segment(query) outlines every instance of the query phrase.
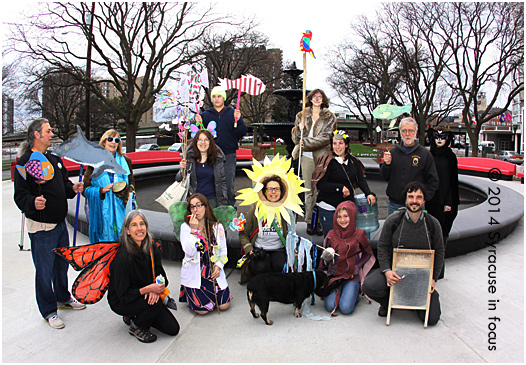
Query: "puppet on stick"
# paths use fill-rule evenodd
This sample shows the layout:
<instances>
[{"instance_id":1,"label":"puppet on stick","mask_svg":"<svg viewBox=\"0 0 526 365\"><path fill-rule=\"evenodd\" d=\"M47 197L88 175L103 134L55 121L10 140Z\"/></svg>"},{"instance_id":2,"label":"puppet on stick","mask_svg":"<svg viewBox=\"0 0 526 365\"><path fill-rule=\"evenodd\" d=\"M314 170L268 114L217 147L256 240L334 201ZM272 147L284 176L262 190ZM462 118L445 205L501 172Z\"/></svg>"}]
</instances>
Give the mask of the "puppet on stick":
<instances>
[{"instance_id":1,"label":"puppet on stick","mask_svg":"<svg viewBox=\"0 0 526 365\"><path fill-rule=\"evenodd\" d=\"M251 74L241 76L239 79L234 80L226 79L220 79L219 85L222 89L226 90L233 89L238 89L238 94L237 101L236 110L239 110L240 106L240 100L242 91L250 95L259 95L263 93L266 89L266 85L259 79ZM234 127L237 127L237 117L235 120Z\"/></svg>"}]
</instances>

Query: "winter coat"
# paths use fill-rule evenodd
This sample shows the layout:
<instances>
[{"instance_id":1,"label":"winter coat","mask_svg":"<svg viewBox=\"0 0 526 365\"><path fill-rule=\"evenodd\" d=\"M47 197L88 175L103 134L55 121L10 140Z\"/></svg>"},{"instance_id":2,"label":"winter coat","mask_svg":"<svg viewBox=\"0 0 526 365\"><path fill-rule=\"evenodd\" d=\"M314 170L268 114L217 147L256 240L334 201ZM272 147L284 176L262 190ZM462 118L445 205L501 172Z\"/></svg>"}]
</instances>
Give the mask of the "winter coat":
<instances>
[{"instance_id":1,"label":"winter coat","mask_svg":"<svg viewBox=\"0 0 526 365\"><path fill-rule=\"evenodd\" d=\"M217 136L215 139L216 144L219 146L225 155L235 153L239 148L239 140L247 133L248 129L242 117L237 122L237 127L234 127L235 120L234 115L235 110L231 107L225 106L219 114L216 109L212 107L201 114L203 126L208 127L208 122L215 121L217 124L216 128Z\"/></svg>"},{"instance_id":2,"label":"winter coat","mask_svg":"<svg viewBox=\"0 0 526 365\"><path fill-rule=\"evenodd\" d=\"M330 151L329 154L322 157L317 163L313 176L313 185L319 192L317 196L317 202L324 202L334 207L343 201L352 201L354 197L355 193L353 184L359 187L366 196L373 194L369 188L367 181L363 175L360 162L352 155L347 155L347 164L341 164ZM350 193L347 197L343 198L343 188L348 187Z\"/></svg>"},{"instance_id":3,"label":"winter coat","mask_svg":"<svg viewBox=\"0 0 526 365\"><path fill-rule=\"evenodd\" d=\"M226 181L224 169L224 155L220 149L217 154L216 162L213 167L217 206L227 205L227 198ZM187 153L187 165L186 172L190 179L190 190L188 196L197 192L197 181L195 153L191 147L189 147ZM182 174L180 169L176 176L176 181L182 181Z\"/></svg>"},{"instance_id":4,"label":"winter coat","mask_svg":"<svg viewBox=\"0 0 526 365\"><path fill-rule=\"evenodd\" d=\"M373 266L376 260L367 238L364 230L356 229L356 222L355 218L357 210L355 204L351 201L345 201L338 205L336 212L342 208L346 209L349 216L349 224L345 229L340 226L337 221L337 213L334 214L333 223L333 228L327 235L324 242L324 248L332 247L339 256L335 255L333 261L329 263L327 273L329 280L329 286L334 288L358 276L361 284ZM319 263L323 266L323 261Z\"/></svg>"},{"instance_id":5,"label":"winter coat","mask_svg":"<svg viewBox=\"0 0 526 365\"><path fill-rule=\"evenodd\" d=\"M330 137L334 130L336 130L336 116L327 108L321 109L317 122L313 122L312 117L312 107L307 107L305 110L305 128L303 131L303 145L302 152L313 152L313 161L317 161L322 156L330 152ZM295 125L291 132L292 139L295 144L295 146L291 156L296 160L299 156L299 147L301 136L301 132L299 125L302 119L302 112L299 112L296 116ZM308 137L311 128L314 128L313 133L313 137Z\"/></svg>"},{"instance_id":6,"label":"winter coat","mask_svg":"<svg viewBox=\"0 0 526 365\"><path fill-rule=\"evenodd\" d=\"M381 175L388 184L386 190L386 194L388 198L396 203L405 205L405 197L402 196L402 191L408 183L415 181L422 183L426 189L426 201L431 200L439 186L439 181L433 157L427 149L415 141L414 145L411 149L409 153L404 152L401 145L397 145L390 150L392 161L388 166L384 161L380 166L380 171Z\"/></svg>"},{"instance_id":7,"label":"winter coat","mask_svg":"<svg viewBox=\"0 0 526 365\"><path fill-rule=\"evenodd\" d=\"M68 178L68 173L60 158L50 153L46 152L44 155L53 167L54 175L52 179L40 184L35 181L36 180L30 173L26 173L25 180L17 170L14 175L14 200L19 209L24 213L26 217L37 222L54 224L63 223L67 213L68 207L67 199L75 198L76 194L73 190L73 184ZM20 158L17 162L17 166L25 166L31 157L32 151L28 149ZM42 194L47 202L44 210L37 210L35 207L35 199Z\"/></svg>"}]
</instances>

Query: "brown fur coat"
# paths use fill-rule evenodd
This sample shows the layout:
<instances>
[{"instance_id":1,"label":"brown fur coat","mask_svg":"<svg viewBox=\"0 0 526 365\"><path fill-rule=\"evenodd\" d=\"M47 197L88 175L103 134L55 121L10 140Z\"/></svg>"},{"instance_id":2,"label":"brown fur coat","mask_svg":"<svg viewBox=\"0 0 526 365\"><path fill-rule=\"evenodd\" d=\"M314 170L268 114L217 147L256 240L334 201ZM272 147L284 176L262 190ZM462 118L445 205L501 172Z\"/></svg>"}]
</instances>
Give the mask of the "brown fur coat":
<instances>
[{"instance_id":1,"label":"brown fur coat","mask_svg":"<svg viewBox=\"0 0 526 365\"><path fill-rule=\"evenodd\" d=\"M302 151L313 152L313 160L316 161L322 156L330 152L330 136L333 131L336 130L336 116L327 107L321 110L318 120L314 123L312 119L312 108L308 106L305 110L305 129L303 132L303 146ZM295 143L295 147L292 153L292 157L296 160L299 156L299 146L301 135L301 131L299 127L302 117L302 112L299 112L296 117L295 125L291 132L293 142ZM313 137L308 137L311 128L314 128L313 133Z\"/></svg>"}]
</instances>

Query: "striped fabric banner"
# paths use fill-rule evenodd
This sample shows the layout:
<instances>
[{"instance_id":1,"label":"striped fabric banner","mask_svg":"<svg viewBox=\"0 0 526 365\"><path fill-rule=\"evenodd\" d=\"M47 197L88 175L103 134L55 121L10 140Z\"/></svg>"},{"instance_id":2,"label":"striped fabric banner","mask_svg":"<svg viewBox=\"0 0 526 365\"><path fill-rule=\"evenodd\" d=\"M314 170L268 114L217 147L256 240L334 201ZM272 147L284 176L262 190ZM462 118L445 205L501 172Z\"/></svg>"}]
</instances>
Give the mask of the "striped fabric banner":
<instances>
[{"instance_id":1,"label":"striped fabric banner","mask_svg":"<svg viewBox=\"0 0 526 365\"><path fill-rule=\"evenodd\" d=\"M251 95L258 95L264 92L266 88L265 84L259 79L252 75L248 74L249 75L244 75L240 78L235 80L225 79L220 79L219 86L225 90L232 89L237 89L242 91Z\"/></svg>"}]
</instances>

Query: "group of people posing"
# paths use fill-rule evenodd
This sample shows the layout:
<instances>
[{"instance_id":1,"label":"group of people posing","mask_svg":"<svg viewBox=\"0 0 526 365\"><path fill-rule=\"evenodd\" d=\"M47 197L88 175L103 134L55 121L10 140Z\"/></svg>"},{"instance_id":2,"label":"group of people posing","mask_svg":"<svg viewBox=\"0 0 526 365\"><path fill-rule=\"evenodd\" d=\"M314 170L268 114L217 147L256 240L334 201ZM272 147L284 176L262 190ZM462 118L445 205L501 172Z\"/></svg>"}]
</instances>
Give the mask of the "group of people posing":
<instances>
[{"instance_id":1,"label":"group of people posing","mask_svg":"<svg viewBox=\"0 0 526 365\"><path fill-rule=\"evenodd\" d=\"M301 160L301 170L306 189L305 208L308 234L324 234L324 247L319 265L327 270L331 294L323 299L328 312L352 313L362 291L380 304L379 316L387 315L388 285L394 285L401 279L391 270L392 250L403 242L405 248L430 248L435 250L430 324L435 324L440 316L440 306L434 284L442 274L445 244L458 206L458 178L456 158L448 146L447 133L438 129L430 135L431 151L415 142L417 123L411 118L403 118L400 123L402 142L385 154L380 170L388 184L389 212L378 245L377 257L380 268L370 273L376 259L364 231L356 228L355 189L359 187L372 207L377 201L375 194L369 189L361 162L351 154L349 137L346 132L336 129L336 117L329 109L329 100L321 89L308 93L305 111L298 113L292 135L295 146L292 158ZM140 210L126 211L126 205L113 188L123 180L129 193L135 190L131 161L122 151L122 141L117 131L111 129L104 133L98 143L108 150L126 173L118 174L106 172L92 179L93 168L88 167L81 182L72 184L59 158L46 152L53 136L49 122L42 118L31 123L18 165L25 165L34 150L43 153L54 167L55 177L43 184L30 177L24 178L15 173L15 203L26 216L36 274L36 297L41 316L54 328L64 328L56 309L85 309L70 294L67 287L67 263L52 253L53 248L70 246L65 221L68 200L81 192L88 202L89 242L120 242L119 250L110 265L109 306L129 327L129 332L143 342L154 342L157 336L150 331L151 326L171 336L179 333L179 324L169 309L176 306L167 289L168 279L162 265L159 245L154 242L146 217ZM185 221L181 228L180 241L185 255L182 263L179 299L198 315L229 308L231 297L224 270L227 254L225 229L214 214L214 207L235 204L234 181L238 140L248 132L239 111L225 105L226 92L216 87L211 92L212 107L195 118L206 127L211 121L216 121L217 139L206 129L199 130L190 142L176 179L180 181L185 174L191 181ZM249 258L243 268L240 283L246 283L252 276L271 271L283 271L287 261L285 242L289 228L283 218L268 222L257 218L255 205L247 215L244 229L239 235L244 254ZM261 198L271 203L279 202L287 191L287 184L277 174L264 178ZM429 223L441 234L428 235ZM424 205L431 216L424 219ZM316 208L319 221L311 219Z\"/></svg>"}]
</instances>

